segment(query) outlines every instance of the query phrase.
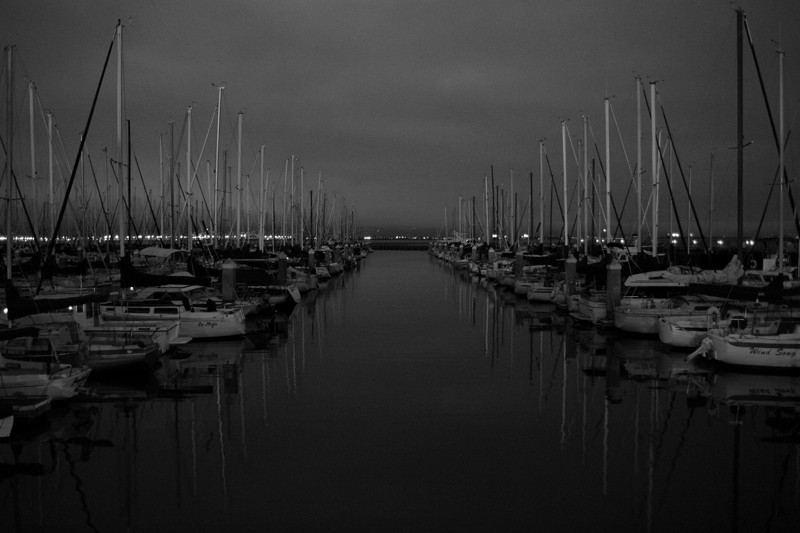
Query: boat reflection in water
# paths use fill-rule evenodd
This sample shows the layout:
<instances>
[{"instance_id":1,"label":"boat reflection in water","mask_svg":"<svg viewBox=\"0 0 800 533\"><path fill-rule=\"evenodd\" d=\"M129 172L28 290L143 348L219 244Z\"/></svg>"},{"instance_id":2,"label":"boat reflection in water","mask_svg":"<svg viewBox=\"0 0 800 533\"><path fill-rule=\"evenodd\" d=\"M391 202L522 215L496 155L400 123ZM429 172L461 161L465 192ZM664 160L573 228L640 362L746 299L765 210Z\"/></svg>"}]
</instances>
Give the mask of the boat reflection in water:
<instances>
[{"instance_id":1,"label":"boat reflection in water","mask_svg":"<svg viewBox=\"0 0 800 533\"><path fill-rule=\"evenodd\" d=\"M656 339L630 337L584 325L420 252L382 251L371 256L367 265L332 280L297 305L290 316L248 323L249 335L239 340L188 344L166 357L152 374L115 382L88 381L96 393L56 408L45 424L0 444L3 466L0 530L168 530L177 531L350 529L455 530L572 530L673 531L790 530L800 522L800 462L794 418L798 408L797 382L792 378L720 373L684 362L684 354L664 350Z\"/></svg>"}]
</instances>

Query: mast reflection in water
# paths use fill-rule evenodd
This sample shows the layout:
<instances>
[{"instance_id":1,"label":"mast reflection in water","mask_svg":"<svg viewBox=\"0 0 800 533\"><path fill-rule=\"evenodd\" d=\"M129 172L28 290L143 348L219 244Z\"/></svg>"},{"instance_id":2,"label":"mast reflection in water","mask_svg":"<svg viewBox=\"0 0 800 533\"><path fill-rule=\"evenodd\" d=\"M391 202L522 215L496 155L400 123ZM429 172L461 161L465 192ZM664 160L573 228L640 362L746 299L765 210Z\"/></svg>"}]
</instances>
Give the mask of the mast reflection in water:
<instances>
[{"instance_id":1,"label":"mast reflection in water","mask_svg":"<svg viewBox=\"0 0 800 533\"><path fill-rule=\"evenodd\" d=\"M0 530L5 531L221 531L353 528L383 530L565 530L674 531L793 530L800 521L799 378L725 372L688 373L683 353L665 351L653 340L581 328L546 305L534 305L419 252L373 253L356 271L344 274L302 301L288 318L250 323L253 333L243 340L185 345L151 375L91 381L95 396L56 407L42 425L1 444L2 464Z\"/></svg>"}]
</instances>

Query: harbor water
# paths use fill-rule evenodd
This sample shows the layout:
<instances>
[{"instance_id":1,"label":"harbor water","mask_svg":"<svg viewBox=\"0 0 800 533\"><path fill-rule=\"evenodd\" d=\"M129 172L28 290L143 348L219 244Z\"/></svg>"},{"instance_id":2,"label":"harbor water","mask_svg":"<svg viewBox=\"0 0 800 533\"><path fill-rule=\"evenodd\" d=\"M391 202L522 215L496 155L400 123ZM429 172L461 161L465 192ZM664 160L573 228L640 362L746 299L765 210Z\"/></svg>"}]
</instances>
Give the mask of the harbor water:
<instances>
[{"instance_id":1,"label":"harbor water","mask_svg":"<svg viewBox=\"0 0 800 533\"><path fill-rule=\"evenodd\" d=\"M795 377L720 371L690 372L682 352L670 352L656 340L579 326L547 305L536 305L419 251L379 251L308 296L286 317L254 319L244 340L187 344L163 359L152 374L90 377L90 394L53 407L45 421L0 444L0 531L508 531L795 531L800 521L800 381Z\"/></svg>"}]
</instances>

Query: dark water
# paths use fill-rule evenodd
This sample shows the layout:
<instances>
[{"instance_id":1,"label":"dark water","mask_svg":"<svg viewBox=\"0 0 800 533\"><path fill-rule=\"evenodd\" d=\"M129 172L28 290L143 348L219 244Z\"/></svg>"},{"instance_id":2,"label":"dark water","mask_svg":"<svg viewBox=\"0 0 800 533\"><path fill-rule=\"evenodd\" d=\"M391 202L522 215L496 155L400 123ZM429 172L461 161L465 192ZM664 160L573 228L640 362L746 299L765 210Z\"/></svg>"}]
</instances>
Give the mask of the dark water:
<instances>
[{"instance_id":1,"label":"dark water","mask_svg":"<svg viewBox=\"0 0 800 533\"><path fill-rule=\"evenodd\" d=\"M49 414L47 427L30 428L28 436L0 444L5 469L0 483L0 531L308 531L312 530L501 531L796 531L800 522L800 383L797 379L732 373L670 377L685 365L682 354L665 352L655 340L607 336L593 329L577 329L569 320L462 275L422 252L373 253L364 263L297 307L286 322L252 324L271 331L239 341L187 345L183 356L168 361L152 376L93 380L97 398L62 405ZM553 327L539 329L532 316L554 319Z\"/></svg>"}]
</instances>

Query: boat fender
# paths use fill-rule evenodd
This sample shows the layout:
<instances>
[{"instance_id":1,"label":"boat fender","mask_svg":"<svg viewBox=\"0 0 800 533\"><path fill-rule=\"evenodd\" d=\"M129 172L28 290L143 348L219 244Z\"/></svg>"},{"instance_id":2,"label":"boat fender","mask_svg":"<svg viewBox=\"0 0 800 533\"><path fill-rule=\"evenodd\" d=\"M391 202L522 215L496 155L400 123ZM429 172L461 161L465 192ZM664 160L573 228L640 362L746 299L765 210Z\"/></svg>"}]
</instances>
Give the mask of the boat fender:
<instances>
[{"instance_id":1,"label":"boat fender","mask_svg":"<svg viewBox=\"0 0 800 533\"><path fill-rule=\"evenodd\" d=\"M750 269L756 269L757 267L757 263L755 259L752 259L749 264Z\"/></svg>"}]
</instances>

